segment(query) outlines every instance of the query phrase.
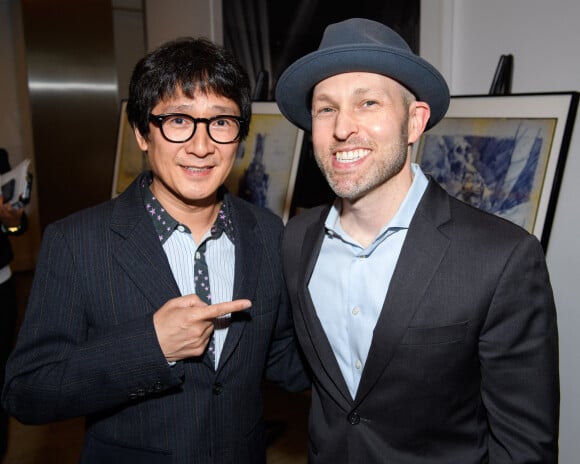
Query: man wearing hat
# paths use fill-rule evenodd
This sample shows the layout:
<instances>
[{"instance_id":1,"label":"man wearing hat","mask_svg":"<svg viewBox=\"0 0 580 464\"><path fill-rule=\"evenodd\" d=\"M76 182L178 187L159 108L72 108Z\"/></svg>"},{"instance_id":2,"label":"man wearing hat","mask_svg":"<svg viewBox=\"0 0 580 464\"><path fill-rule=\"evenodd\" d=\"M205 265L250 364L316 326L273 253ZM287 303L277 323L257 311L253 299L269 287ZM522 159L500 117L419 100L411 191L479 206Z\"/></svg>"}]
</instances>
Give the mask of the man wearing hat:
<instances>
[{"instance_id":1,"label":"man wearing hat","mask_svg":"<svg viewBox=\"0 0 580 464\"><path fill-rule=\"evenodd\" d=\"M291 296L298 338L314 376L309 423L309 463L557 463L559 406L558 338L556 312L543 250L538 240L518 226L452 198L411 160L411 148L425 131L443 118L449 105L449 90L441 74L431 65L413 53L402 38L381 23L359 18L332 24L326 28L319 49L297 60L280 76L275 94L281 111L292 123L312 133L313 150L318 164L338 198L330 205L317 207L295 216L287 225L283 246L284 270Z\"/></svg>"}]
</instances>

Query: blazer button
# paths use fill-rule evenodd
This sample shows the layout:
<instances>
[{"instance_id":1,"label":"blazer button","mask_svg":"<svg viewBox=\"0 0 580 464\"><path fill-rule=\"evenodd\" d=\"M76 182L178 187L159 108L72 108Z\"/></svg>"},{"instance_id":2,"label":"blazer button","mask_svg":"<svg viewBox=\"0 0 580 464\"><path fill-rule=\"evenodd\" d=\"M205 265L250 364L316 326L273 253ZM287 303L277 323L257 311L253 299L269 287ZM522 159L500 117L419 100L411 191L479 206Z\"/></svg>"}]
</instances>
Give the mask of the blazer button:
<instances>
[{"instance_id":1,"label":"blazer button","mask_svg":"<svg viewBox=\"0 0 580 464\"><path fill-rule=\"evenodd\" d=\"M360 415L355 411L354 411L350 413L348 417L348 420L351 425L356 425L360 423Z\"/></svg>"},{"instance_id":2,"label":"blazer button","mask_svg":"<svg viewBox=\"0 0 580 464\"><path fill-rule=\"evenodd\" d=\"M212 391L215 396L219 395L223 392L223 388L222 384L218 383L215 383L213 386Z\"/></svg>"}]
</instances>

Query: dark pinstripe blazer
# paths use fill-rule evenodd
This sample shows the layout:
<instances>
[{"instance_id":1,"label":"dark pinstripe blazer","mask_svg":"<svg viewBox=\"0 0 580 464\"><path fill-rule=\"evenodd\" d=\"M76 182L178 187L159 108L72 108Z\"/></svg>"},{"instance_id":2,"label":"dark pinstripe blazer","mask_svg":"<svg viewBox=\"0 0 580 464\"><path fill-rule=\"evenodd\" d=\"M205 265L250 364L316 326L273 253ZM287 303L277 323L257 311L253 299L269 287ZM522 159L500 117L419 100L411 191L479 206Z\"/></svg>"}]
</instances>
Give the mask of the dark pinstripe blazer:
<instances>
[{"instance_id":1,"label":"dark pinstripe blazer","mask_svg":"<svg viewBox=\"0 0 580 464\"><path fill-rule=\"evenodd\" d=\"M261 381L264 375L291 390L301 390L309 386L294 344L293 329L281 270L280 243L283 227L281 220L272 213L232 197L232 215L236 232L236 261L234 298L249 298L253 304L250 310L234 314L217 371L212 368L207 357L179 362L172 368L166 362L156 338L152 317L155 310L180 293L150 219L145 211L137 179L119 198L77 213L46 228L25 318L9 362L3 400L6 409L24 423L35 424L86 415L86 433L81 463L265 463L265 435L262 423Z\"/></svg>"},{"instance_id":2,"label":"dark pinstripe blazer","mask_svg":"<svg viewBox=\"0 0 580 464\"><path fill-rule=\"evenodd\" d=\"M318 208L299 214L288 223L283 244L283 258L298 338L313 372L312 405L309 422L309 462L331 464L385 463L410 464L556 463L558 451L559 380L558 369L558 339L555 308L543 252L537 239L511 223L466 205L449 196L431 180L411 223L376 326L356 397L352 399L310 298L308 283L320 251L328 208Z\"/></svg>"}]
</instances>

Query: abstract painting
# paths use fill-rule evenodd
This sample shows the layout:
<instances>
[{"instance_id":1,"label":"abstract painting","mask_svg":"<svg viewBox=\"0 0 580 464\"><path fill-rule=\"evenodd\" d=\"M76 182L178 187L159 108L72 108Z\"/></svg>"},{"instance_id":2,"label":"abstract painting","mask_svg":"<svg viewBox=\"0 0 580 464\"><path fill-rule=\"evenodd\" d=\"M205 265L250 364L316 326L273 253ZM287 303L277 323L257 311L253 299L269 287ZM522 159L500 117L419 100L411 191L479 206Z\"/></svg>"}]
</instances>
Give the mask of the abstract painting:
<instances>
[{"instance_id":1,"label":"abstract painting","mask_svg":"<svg viewBox=\"0 0 580 464\"><path fill-rule=\"evenodd\" d=\"M452 195L468 204L512 221L537 236L546 247L549 229L577 105L578 96L574 94L529 94L525 95L453 97L446 117L437 125L424 134L417 145L415 159L426 173L430 175Z\"/></svg>"}]
</instances>

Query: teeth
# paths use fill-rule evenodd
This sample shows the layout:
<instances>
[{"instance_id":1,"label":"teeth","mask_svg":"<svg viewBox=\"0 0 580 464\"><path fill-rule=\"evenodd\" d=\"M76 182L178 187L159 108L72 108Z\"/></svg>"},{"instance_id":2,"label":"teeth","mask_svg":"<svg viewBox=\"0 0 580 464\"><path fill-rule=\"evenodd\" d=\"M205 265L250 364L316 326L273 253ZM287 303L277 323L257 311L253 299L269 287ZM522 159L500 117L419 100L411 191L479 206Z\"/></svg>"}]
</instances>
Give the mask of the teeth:
<instances>
[{"instance_id":1,"label":"teeth","mask_svg":"<svg viewBox=\"0 0 580 464\"><path fill-rule=\"evenodd\" d=\"M205 170L205 168L200 168L190 167L185 168L189 171L194 172L201 172Z\"/></svg>"},{"instance_id":2,"label":"teeth","mask_svg":"<svg viewBox=\"0 0 580 464\"><path fill-rule=\"evenodd\" d=\"M337 161L343 162L347 163L356 161L368 155L369 150L357 149L358 150L346 151L342 151L336 152L336 157Z\"/></svg>"}]
</instances>

